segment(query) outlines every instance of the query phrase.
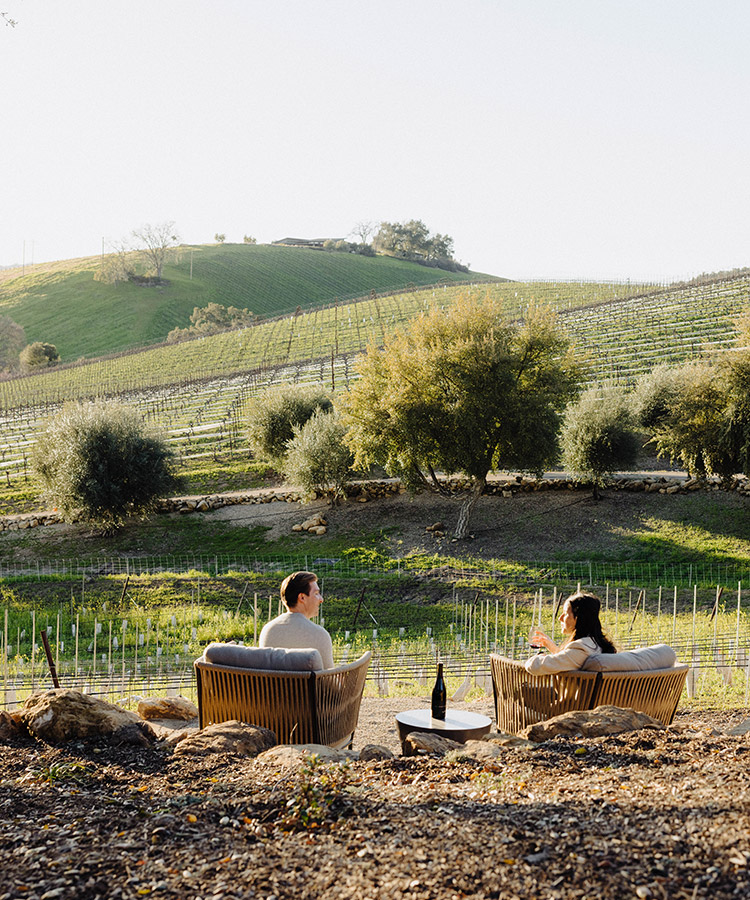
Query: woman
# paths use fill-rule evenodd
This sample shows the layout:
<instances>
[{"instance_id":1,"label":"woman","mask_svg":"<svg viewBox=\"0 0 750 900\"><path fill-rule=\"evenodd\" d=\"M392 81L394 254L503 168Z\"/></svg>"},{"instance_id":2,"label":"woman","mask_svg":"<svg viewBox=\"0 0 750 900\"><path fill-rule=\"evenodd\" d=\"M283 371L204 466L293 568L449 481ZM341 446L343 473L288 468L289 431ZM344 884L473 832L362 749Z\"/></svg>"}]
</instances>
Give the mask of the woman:
<instances>
[{"instance_id":1,"label":"woman","mask_svg":"<svg viewBox=\"0 0 750 900\"><path fill-rule=\"evenodd\" d=\"M581 669L590 655L604 653L615 653L616 649L610 639L603 633L599 617L601 602L595 595L582 592L577 592L566 599L559 619L565 639L559 648L539 627L533 627L530 634L530 644L543 646L549 651L549 655L538 654L525 662L525 667L528 672L535 674L550 674Z\"/></svg>"}]
</instances>

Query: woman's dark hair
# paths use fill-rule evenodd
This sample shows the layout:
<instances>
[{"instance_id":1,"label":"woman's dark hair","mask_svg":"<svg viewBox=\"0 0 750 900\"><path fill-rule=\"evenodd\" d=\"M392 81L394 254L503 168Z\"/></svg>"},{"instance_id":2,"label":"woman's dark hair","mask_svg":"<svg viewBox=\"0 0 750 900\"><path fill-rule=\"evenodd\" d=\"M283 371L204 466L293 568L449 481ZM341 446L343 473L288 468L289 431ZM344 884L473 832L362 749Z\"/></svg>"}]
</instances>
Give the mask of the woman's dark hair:
<instances>
[{"instance_id":1,"label":"woman's dark hair","mask_svg":"<svg viewBox=\"0 0 750 900\"><path fill-rule=\"evenodd\" d=\"M599 617L601 602L596 595L581 592L574 594L567 598L572 612L576 620L573 639L577 640L586 637L592 638L599 646L603 653L615 653L616 649L613 643L603 632Z\"/></svg>"}]
</instances>

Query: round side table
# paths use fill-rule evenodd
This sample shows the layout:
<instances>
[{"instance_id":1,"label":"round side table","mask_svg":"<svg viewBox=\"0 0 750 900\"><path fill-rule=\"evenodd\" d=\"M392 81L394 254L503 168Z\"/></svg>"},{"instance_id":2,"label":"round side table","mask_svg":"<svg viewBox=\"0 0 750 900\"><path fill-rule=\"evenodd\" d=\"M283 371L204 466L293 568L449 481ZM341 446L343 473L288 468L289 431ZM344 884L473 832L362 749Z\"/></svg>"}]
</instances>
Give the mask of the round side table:
<instances>
[{"instance_id":1,"label":"round side table","mask_svg":"<svg viewBox=\"0 0 750 900\"><path fill-rule=\"evenodd\" d=\"M415 731L439 734L444 737L462 743L474 739L479 739L490 731L492 720L487 716L462 710L447 709L445 720L435 719L431 716L430 710L420 709L401 711L395 715L402 748L402 755L410 755L410 751L406 748L405 741L408 734Z\"/></svg>"}]
</instances>

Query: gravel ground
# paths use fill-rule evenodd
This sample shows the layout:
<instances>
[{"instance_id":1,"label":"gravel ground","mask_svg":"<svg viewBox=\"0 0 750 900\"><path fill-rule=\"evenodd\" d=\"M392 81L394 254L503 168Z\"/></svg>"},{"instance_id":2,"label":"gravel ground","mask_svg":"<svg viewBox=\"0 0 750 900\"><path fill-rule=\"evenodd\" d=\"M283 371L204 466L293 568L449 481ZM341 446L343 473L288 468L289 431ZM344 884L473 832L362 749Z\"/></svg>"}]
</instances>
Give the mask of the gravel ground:
<instances>
[{"instance_id":1,"label":"gravel ground","mask_svg":"<svg viewBox=\"0 0 750 900\"><path fill-rule=\"evenodd\" d=\"M744 898L750 894L750 734L731 736L724 732L748 717L747 709L727 713L683 713L670 729L594 739L553 739L532 750L507 750L500 759L484 764L463 759L403 758L309 771L284 771L236 756L182 757L165 750L76 744L56 749L25 739L0 747L0 898L184 898L188 900L322 898L362 900L496 898ZM413 700L365 700L355 747L377 742L398 749L392 718L396 710L417 705ZM480 712L484 704L463 705Z\"/></svg>"}]
</instances>

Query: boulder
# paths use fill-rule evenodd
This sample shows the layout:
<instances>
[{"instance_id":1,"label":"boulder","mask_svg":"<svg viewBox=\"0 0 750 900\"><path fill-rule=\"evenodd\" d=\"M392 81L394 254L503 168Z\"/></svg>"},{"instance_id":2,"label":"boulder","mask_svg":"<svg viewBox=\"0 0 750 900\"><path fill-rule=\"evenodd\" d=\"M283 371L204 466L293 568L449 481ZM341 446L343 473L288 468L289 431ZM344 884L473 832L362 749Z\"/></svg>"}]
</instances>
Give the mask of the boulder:
<instances>
[{"instance_id":1,"label":"boulder","mask_svg":"<svg viewBox=\"0 0 750 900\"><path fill-rule=\"evenodd\" d=\"M484 762L493 760L503 755L504 751L499 745L481 740L469 740L457 750L452 752L458 756Z\"/></svg>"},{"instance_id":2,"label":"boulder","mask_svg":"<svg viewBox=\"0 0 750 900\"><path fill-rule=\"evenodd\" d=\"M611 706L600 706L593 710L573 711L559 715L541 723L529 726L521 732L521 736L536 743L558 736L573 737L577 736L594 737L613 735L646 728L664 730L663 724L658 720L638 711Z\"/></svg>"},{"instance_id":3,"label":"boulder","mask_svg":"<svg viewBox=\"0 0 750 900\"><path fill-rule=\"evenodd\" d=\"M156 735L157 740L163 741L170 746L178 743L186 737L196 734L199 728L199 723L197 718L187 723L181 720L169 719L150 719L148 723Z\"/></svg>"},{"instance_id":4,"label":"boulder","mask_svg":"<svg viewBox=\"0 0 750 900\"><path fill-rule=\"evenodd\" d=\"M199 711L195 704L183 697L154 697L142 699L138 704L138 714L145 720L157 719L174 719L188 721L198 717Z\"/></svg>"},{"instance_id":5,"label":"boulder","mask_svg":"<svg viewBox=\"0 0 750 900\"><path fill-rule=\"evenodd\" d=\"M394 755L390 749L382 745L372 744L368 744L362 748L359 754L360 761L377 761L393 759Z\"/></svg>"},{"instance_id":6,"label":"boulder","mask_svg":"<svg viewBox=\"0 0 750 900\"><path fill-rule=\"evenodd\" d=\"M247 725L235 720L211 725L202 730L186 736L175 746L174 754L202 756L217 753L228 753L250 757L254 757L273 746L276 742L275 734L270 730L259 726Z\"/></svg>"},{"instance_id":7,"label":"boulder","mask_svg":"<svg viewBox=\"0 0 750 900\"><path fill-rule=\"evenodd\" d=\"M25 730L21 723L20 716L18 713L12 714L4 710L0 710L0 742L8 742L24 734Z\"/></svg>"},{"instance_id":8,"label":"boulder","mask_svg":"<svg viewBox=\"0 0 750 900\"><path fill-rule=\"evenodd\" d=\"M56 744L74 740L106 738L118 743L139 744L146 747L156 739L152 728L136 714L100 699L75 690L60 688L34 694L27 698L21 711L21 720L31 735L50 744Z\"/></svg>"},{"instance_id":9,"label":"boulder","mask_svg":"<svg viewBox=\"0 0 750 900\"><path fill-rule=\"evenodd\" d=\"M404 755L415 755L420 751L443 756L447 753L454 750L461 749L464 745L460 743L433 733L415 731L408 734L403 742L404 748Z\"/></svg>"},{"instance_id":10,"label":"boulder","mask_svg":"<svg viewBox=\"0 0 750 900\"><path fill-rule=\"evenodd\" d=\"M314 755L318 757L325 763L339 763L349 759L356 758L356 754L350 751L333 749L325 745L315 744L302 744L298 745L281 745L275 746L258 755L255 763L285 769L298 767L307 758Z\"/></svg>"},{"instance_id":11,"label":"boulder","mask_svg":"<svg viewBox=\"0 0 750 900\"><path fill-rule=\"evenodd\" d=\"M727 732L730 735L736 736L740 736L746 734L750 732L750 719L746 719L737 725L729 729Z\"/></svg>"},{"instance_id":12,"label":"boulder","mask_svg":"<svg viewBox=\"0 0 750 900\"><path fill-rule=\"evenodd\" d=\"M491 732L483 737L482 741L494 744L501 747L517 749L523 749L535 746L533 742L517 735L508 734L500 732Z\"/></svg>"}]
</instances>

